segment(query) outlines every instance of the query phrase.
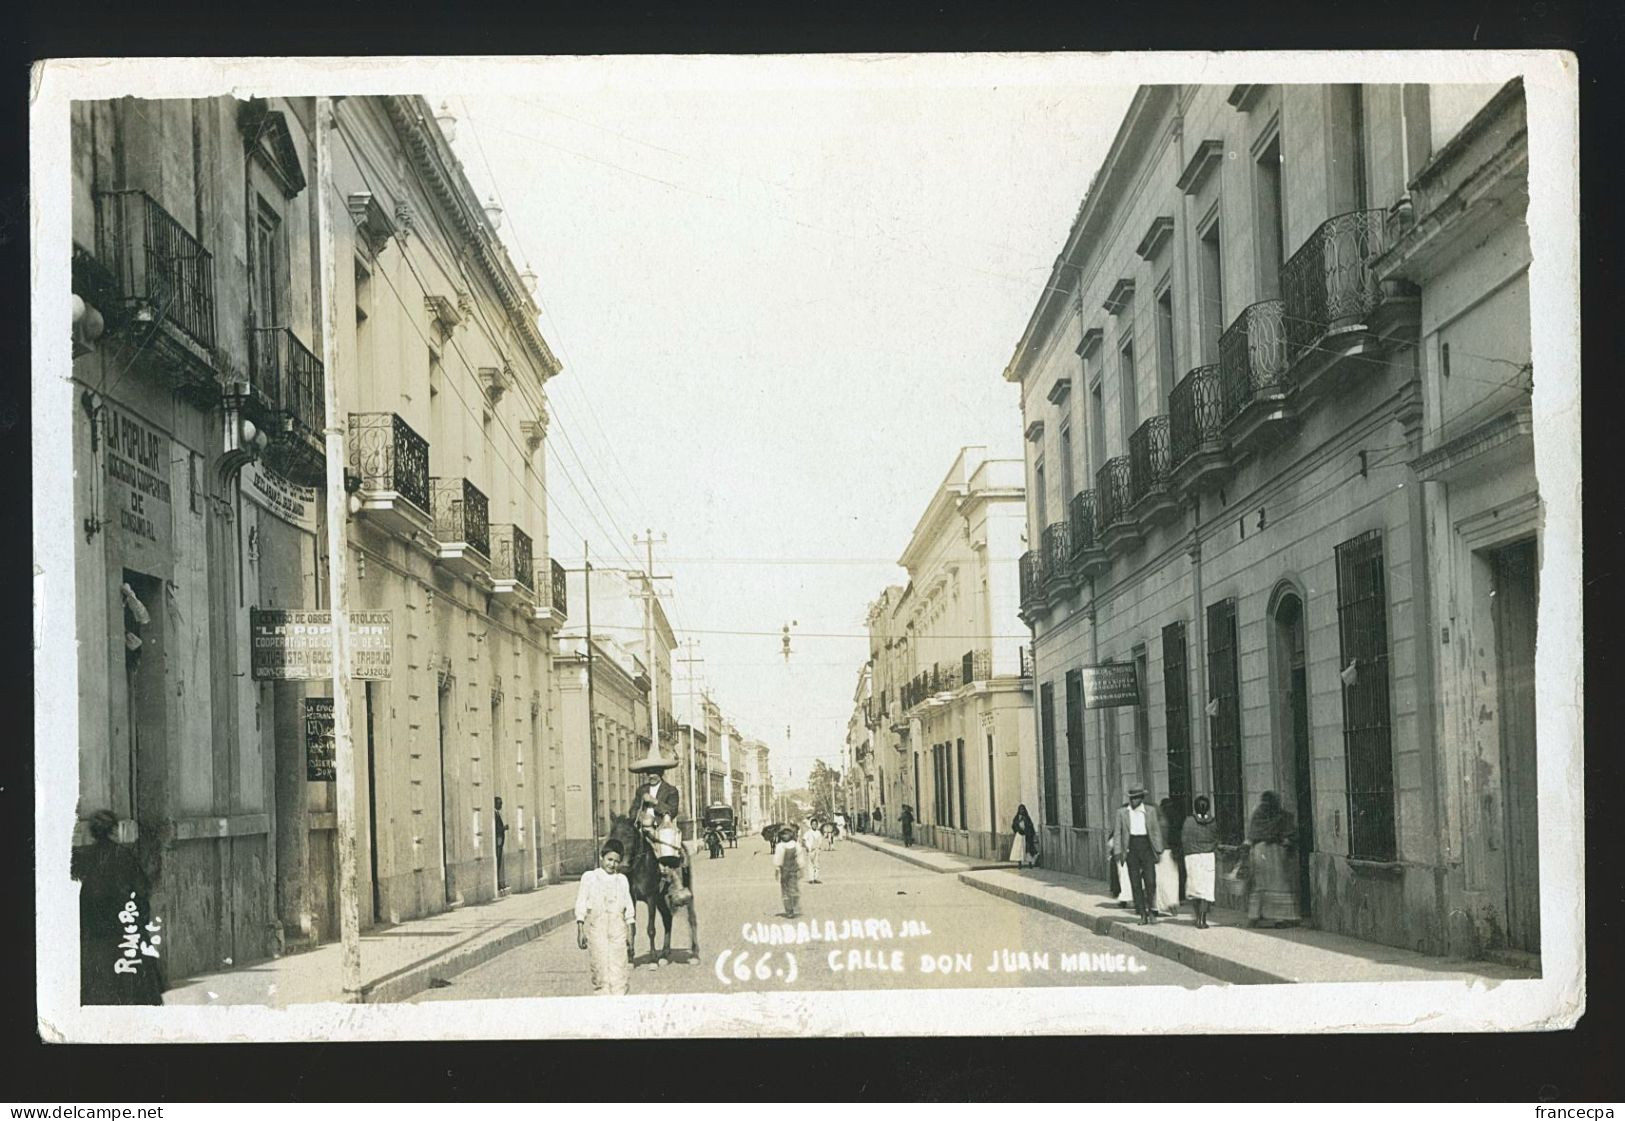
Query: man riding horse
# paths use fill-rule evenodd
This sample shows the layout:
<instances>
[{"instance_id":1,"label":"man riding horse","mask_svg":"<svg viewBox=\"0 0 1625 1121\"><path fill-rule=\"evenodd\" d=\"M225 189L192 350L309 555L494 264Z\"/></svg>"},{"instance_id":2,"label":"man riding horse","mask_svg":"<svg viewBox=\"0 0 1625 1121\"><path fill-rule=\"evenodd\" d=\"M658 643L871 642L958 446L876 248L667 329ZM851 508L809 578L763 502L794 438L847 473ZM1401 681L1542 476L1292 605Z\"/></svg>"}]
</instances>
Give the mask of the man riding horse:
<instances>
[{"instance_id":1,"label":"man riding horse","mask_svg":"<svg viewBox=\"0 0 1625 1121\"><path fill-rule=\"evenodd\" d=\"M664 772L677 766L676 761L663 759L652 747L650 753L628 769L647 778L637 789L628 815L646 835L659 860L664 893L668 895L681 888L683 880L682 870L689 859L676 825L680 804L680 794L677 788L665 779Z\"/></svg>"}]
</instances>

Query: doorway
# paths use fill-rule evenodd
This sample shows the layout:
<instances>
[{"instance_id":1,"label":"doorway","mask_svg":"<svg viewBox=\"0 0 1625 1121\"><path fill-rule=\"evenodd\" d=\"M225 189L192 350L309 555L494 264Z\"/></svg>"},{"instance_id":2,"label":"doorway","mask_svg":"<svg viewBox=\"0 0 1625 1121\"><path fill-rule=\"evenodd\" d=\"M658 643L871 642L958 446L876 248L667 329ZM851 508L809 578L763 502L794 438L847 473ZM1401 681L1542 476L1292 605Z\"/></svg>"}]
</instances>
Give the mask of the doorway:
<instances>
[{"instance_id":1,"label":"doorway","mask_svg":"<svg viewBox=\"0 0 1625 1121\"><path fill-rule=\"evenodd\" d=\"M1286 743L1280 759L1284 789L1282 793L1296 819L1297 886L1300 910L1306 921L1311 917L1312 854L1315 848L1311 747L1308 716L1308 695L1303 604L1296 592L1286 592L1278 598L1272 618L1276 633L1275 692L1278 699L1278 725L1286 732Z\"/></svg>"},{"instance_id":2,"label":"doorway","mask_svg":"<svg viewBox=\"0 0 1625 1121\"><path fill-rule=\"evenodd\" d=\"M379 860L378 853L379 839L377 819L377 781L375 723L375 681L365 681L364 686L366 737L366 756L368 795L368 842L372 905L372 922L376 924L383 922L379 879Z\"/></svg>"},{"instance_id":3,"label":"doorway","mask_svg":"<svg viewBox=\"0 0 1625 1121\"><path fill-rule=\"evenodd\" d=\"M1535 542L1531 539L1500 549L1492 555L1493 605L1501 731L1501 772L1503 789L1507 895L1507 935L1510 948L1539 954L1540 935L1534 659L1538 597L1538 560Z\"/></svg>"},{"instance_id":4,"label":"doorway","mask_svg":"<svg viewBox=\"0 0 1625 1121\"><path fill-rule=\"evenodd\" d=\"M450 856L453 850L450 833L452 816L446 780L447 762L447 741L451 731L449 726L453 696L454 681L449 675L441 679L437 697L438 762L440 803L440 853L445 902L449 905L456 901L450 862Z\"/></svg>"}]
</instances>

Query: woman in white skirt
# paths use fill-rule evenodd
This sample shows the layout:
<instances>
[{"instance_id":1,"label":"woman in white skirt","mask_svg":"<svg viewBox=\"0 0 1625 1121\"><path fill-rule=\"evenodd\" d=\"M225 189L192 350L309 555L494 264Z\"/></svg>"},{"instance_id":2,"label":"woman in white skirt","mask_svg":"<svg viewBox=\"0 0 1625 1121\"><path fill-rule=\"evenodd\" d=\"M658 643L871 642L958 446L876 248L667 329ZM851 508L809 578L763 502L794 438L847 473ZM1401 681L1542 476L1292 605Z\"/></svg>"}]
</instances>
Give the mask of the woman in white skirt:
<instances>
[{"instance_id":1,"label":"woman in white skirt","mask_svg":"<svg viewBox=\"0 0 1625 1121\"><path fill-rule=\"evenodd\" d=\"M1035 866L1038 860L1039 852L1035 826L1025 805L1020 804L1012 823L1014 837L1008 860L1022 868Z\"/></svg>"},{"instance_id":2,"label":"woman in white skirt","mask_svg":"<svg viewBox=\"0 0 1625 1121\"><path fill-rule=\"evenodd\" d=\"M1120 908L1132 908L1135 904L1131 880L1126 867L1127 852L1117 852L1115 830L1108 836L1108 856L1112 863L1118 888L1116 900ZM1128 804L1126 800L1122 804L1125 808Z\"/></svg>"},{"instance_id":3,"label":"woman in white skirt","mask_svg":"<svg viewBox=\"0 0 1625 1121\"><path fill-rule=\"evenodd\" d=\"M1193 904L1196 928L1208 928L1207 915L1215 899L1215 868L1216 822L1210 811L1210 800L1204 795L1194 799L1193 814L1187 818L1182 831L1182 843L1186 873L1186 894Z\"/></svg>"},{"instance_id":4,"label":"woman in white skirt","mask_svg":"<svg viewBox=\"0 0 1625 1121\"><path fill-rule=\"evenodd\" d=\"M1154 910L1161 915L1170 916L1176 911L1179 901L1179 878L1178 869L1170 842L1175 835L1171 818L1172 800L1164 797L1159 806L1164 846L1157 861Z\"/></svg>"}]
</instances>

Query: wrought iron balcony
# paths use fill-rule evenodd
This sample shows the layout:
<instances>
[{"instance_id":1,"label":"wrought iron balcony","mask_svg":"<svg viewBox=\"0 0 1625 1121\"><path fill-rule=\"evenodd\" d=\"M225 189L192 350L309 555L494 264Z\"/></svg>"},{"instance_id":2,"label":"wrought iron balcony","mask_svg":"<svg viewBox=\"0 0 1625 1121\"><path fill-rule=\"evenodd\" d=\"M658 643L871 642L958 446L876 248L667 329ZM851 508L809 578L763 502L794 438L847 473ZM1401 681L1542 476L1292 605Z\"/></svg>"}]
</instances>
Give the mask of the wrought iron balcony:
<instances>
[{"instance_id":1,"label":"wrought iron balcony","mask_svg":"<svg viewBox=\"0 0 1625 1121\"><path fill-rule=\"evenodd\" d=\"M1292 419L1289 401L1291 386L1283 300L1257 302L1244 310L1220 338L1220 376L1227 430L1232 448L1241 453L1258 440L1268 442L1283 434Z\"/></svg>"},{"instance_id":2,"label":"wrought iron balcony","mask_svg":"<svg viewBox=\"0 0 1625 1121\"><path fill-rule=\"evenodd\" d=\"M1131 466L1129 456L1120 456L1108 459L1096 473L1096 494L1097 528L1108 551L1140 542L1140 535L1137 523L1131 513Z\"/></svg>"},{"instance_id":3,"label":"wrought iron balcony","mask_svg":"<svg viewBox=\"0 0 1625 1121\"><path fill-rule=\"evenodd\" d=\"M1363 329L1382 299L1382 288L1372 269L1372 262L1386 250L1385 210L1358 210L1327 219L1286 262L1282 273L1285 331L1292 362L1298 361L1332 335Z\"/></svg>"},{"instance_id":4,"label":"wrought iron balcony","mask_svg":"<svg viewBox=\"0 0 1625 1121\"><path fill-rule=\"evenodd\" d=\"M494 550L492 570L493 592L500 598L516 602L530 603L534 598L534 580L533 543L530 537L516 525L492 525L491 538Z\"/></svg>"},{"instance_id":5,"label":"wrought iron balcony","mask_svg":"<svg viewBox=\"0 0 1625 1121\"><path fill-rule=\"evenodd\" d=\"M395 413L349 413L347 474L361 503L361 514L402 535L427 533L431 527L429 445L402 417Z\"/></svg>"},{"instance_id":6,"label":"wrought iron balcony","mask_svg":"<svg viewBox=\"0 0 1625 1121\"><path fill-rule=\"evenodd\" d=\"M251 353L249 385L255 397L272 411L283 415L295 426L307 432L319 432L324 426L324 369L320 360L286 327L255 327L250 332Z\"/></svg>"},{"instance_id":7,"label":"wrought iron balcony","mask_svg":"<svg viewBox=\"0 0 1625 1121\"><path fill-rule=\"evenodd\" d=\"M1021 555L1019 562L1019 584L1020 606L1023 613L1030 613L1043 605L1045 568L1042 550L1029 550Z\"/></svg>"},{"instance_id":8,"label":"wrought iron balcony","mask_svg":"<svg viewBox=\"0 0 1625 1121\"><path fill-rule=\"evenodd\" d=\"M1051 524L1044 529L1041 539L1046 577L1044 587L1045 594L1054 597L1064 596L1076 590L1078 577L1072 564L1073 547L1072 528L1069 518Z\"/></svg>"},{"instance_id":9,"label":"wrought iron balcony","mask_svg":"<svg viewBox=\"0 0 1625 1121\"><path fill-rule=\"evenodd\" d=\"M117 295L116 322L148 327L165 326L172 356L183 360L185 380L192 386L215 382L216 310L212 258L208 250L143 190L101 192L96 199L101 233L99 254L116 281Z\"/></svg>"},{"instance_id":10,"label":"wrought iron balcony","mask_svg":"<svg viewBox=\"0 0 1625 1121\"><path fill-rule=\"evenodd\" d=\"M1083 491L1074 495L1069 503L1069 516L1072 545L1071 566L1080 578L1088 578L1110 566L1099 533L1096 499L1094 491Z\"/></svg>"},{"instance_id":11,"label":"wrought iron balcony","mask_svg":"<svg viewBox=\"0 0 1625 1121\"><path fill-rule=\"evenodd\" d=\"M555 559L549 558L545 574L537 565L536 582L533 586L537 596L533 607L534 620L545 630L557 630L567 619L566 577L564 567Z\"/></svg>"},{"instance_id":12,"label":"wrought iron balcony","mask_svg":"<svg viewBox=\"0 0 1625 1121\"><path fill-rule=\"evenodd\" d=\"M1019 675L1024 678L1032 678L1035 672L1035 660L1033 648L1029 645L1019 646Z\"/></svg>"},{"instance_id":13,"label":"wrought iron balcony","mask_svg":"<svg viewBox=\"0 0 1625 1121\"><path fill-rule=\"evenodd\" d=\"M488 498L467 478L432 478L431 482L434 528L439 560L457 574L479 581L489 579L491 554Z\"/></svg>"},{"instance_id":14,"label":"wrought iron balcony","mask_svg":"<svg viewBox=\"0 0 1625 1121\"><path fill-rule=\"evenodd\" d=\"M1147 419L1130 437L1130 501L1136 515L1146 522L1158 523L1177 513L1177 499L1169 484L1170 460L1169 417L1157 416Z\"/></svg>"},{"instance_id":15,"label":"wrought iron balcony","mask_svg":"<svg viewBox=\"0 0 1625 1121\"><path fill-rule=\"evenodd\" d=\"M1220 370L1217 364L1194 368L1171 390L1169 406L1169 459L1175 485L1181 487L1198 487L1211 478L1222 474L1229 467L1228 446L1224 433L1224 414Z\"/></svg>"}]
</instances>

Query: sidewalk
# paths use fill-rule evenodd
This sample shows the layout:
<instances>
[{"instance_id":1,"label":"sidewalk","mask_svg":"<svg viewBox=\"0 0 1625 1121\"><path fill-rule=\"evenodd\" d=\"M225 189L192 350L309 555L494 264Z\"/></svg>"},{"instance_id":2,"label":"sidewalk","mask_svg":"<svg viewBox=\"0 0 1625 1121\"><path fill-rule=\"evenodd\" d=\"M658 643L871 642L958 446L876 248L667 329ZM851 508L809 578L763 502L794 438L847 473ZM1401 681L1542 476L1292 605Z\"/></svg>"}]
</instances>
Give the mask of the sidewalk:
<instances>
[{"instance_id":1,"label":"sidewalk","mask_svg":"<svg viewBox=\"0 0 1625 1121\"><path fill-rule=\"evenodd\" d=\"M859 834L850 839L932 871L955 875L969 886L1079 924L1102 936L1111 936L1229 983L1245 984L1346 981L1495 981L1533 978L1534 972L1489 962L1448 960L1309 928L1249 929L1241 913L1223 908L1210 912L1210 929L1196 930L1188 912L1141 927L1132 911L1117 906L1105 882L1042 869L1014 870L1012 865L978 867L964 858L916 846L907 848L889 838Z\"/></svg>"},{"instance_id":2,"label":"sidewalk","mask_svg":"<svg viewBox=\"0 0 1625 1121\"><path fill-rule=\"evenodd\" d=\"M404 1001L443 979L487 961L513 947L539 937L572 920L577 884L573 880L364 933L361 939L362 997L367 1004ZM165 994L165 1005L256 1004L275 1006L342 1001L342 946L335 941L313 949L231 971L189 978Z\"/></svg>"}]
</instances>

